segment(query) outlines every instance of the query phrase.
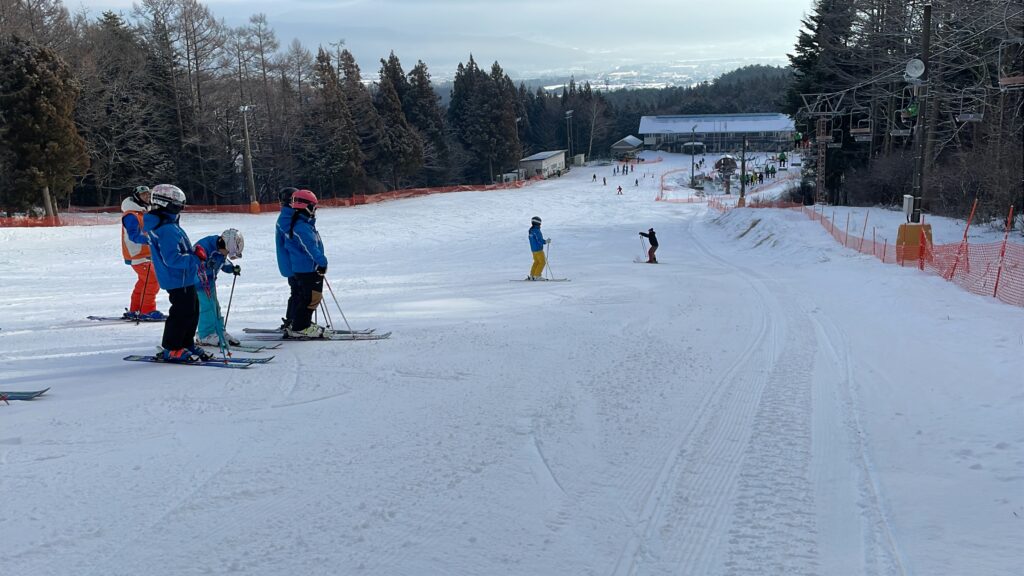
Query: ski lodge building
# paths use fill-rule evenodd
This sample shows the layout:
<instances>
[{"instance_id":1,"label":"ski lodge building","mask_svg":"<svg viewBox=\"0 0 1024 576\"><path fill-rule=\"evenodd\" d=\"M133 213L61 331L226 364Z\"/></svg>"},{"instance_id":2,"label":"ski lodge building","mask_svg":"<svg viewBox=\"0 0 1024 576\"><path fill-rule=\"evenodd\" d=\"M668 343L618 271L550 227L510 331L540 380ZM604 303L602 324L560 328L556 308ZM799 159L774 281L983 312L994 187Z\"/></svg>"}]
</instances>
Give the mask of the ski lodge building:
<instances>
[{"instance_id":1,"label":"ski lodge building","mask_svg":"<svg viewBox=\"0 0 1024 576\"><path fill-rule=\"evenodd\" d=\"M694 152L699 154L705 152L722 153L742 150L744 137L749 151L768 151L787 150L791 148L795 125L793 119L784 114L772 113L748 113L741 114L684 115L642 116L638 130L646 149L686 153Z\"/></svg>"},{"instance_id":2,"label":"ski lodge building","mask_svg":"<svg viewBox=\"0 0 1024 576\"><path fill-rule=\"evenodd\" d=\"M531 178L537 176L545 178L557 173L559 174L566 169L566 150L549 151L539 152L530 156L523 158L519 161L519 167L524 173L526 178Z\"/></svg>"}]
</instances>

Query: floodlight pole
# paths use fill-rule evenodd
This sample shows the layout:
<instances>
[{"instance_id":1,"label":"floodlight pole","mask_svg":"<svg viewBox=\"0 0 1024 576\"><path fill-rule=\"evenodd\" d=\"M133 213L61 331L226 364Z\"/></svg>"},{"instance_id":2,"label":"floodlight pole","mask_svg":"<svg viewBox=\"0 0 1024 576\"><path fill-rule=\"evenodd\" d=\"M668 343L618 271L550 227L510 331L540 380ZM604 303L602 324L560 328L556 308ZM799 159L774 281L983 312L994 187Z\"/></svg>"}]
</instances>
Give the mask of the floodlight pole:
<instances>
[{"instance_id":1,"label":"floodlight pole","mask_svg":"<svg viewBox=\"0 0 1024 576\"><path fill-rule=\"evenodd\" d=\"M924 5L922 52L921 60L924 64L924 71L920 78L921 83L918 104L917 125L914 132L915 142L915 160L916 166L913 181L913 210L911 216L911 223L920 223L922 210L925 198L925 151L927 136L926 103L927 105L930 46L931 18L932 5L929 3Z\"/></svg>"},{"instance_id":2,"label":"floodlight pole","mask_svg":"<svg viewBox=\"0 0 1024 576\"><path fill-rule=\"evenodd\" d=\"M691 129L691 175L690 184L691 188L695 187L695 176L694 172L695 162L694 158L695 154L695 130L698 125L694 125Z\"/></svg>"},{"instance_id":3,"label":"floodlight pole","mask_svg":"<svg viewBox=\"0 0 1024 576\"><path fill-rule=\"evenodd\" d=\"M565 112L566 126L567 149L570 159L572 156L572 148L571 127L571 123L574 110L568 110Z\"/></svg>"},{"instance_id":4,"label":"floodlight pole","mask_svg":"<svg viewBox=\"0 0 1024 576\"><path fill-rule=\"evenodd\" d=\"M249 134L247 119L247 111L254 107L251 105L243 105L238 108L242 115L243 121L244 143L244 165L246 172L247 181L246 183L248 188L250 200L250 211L253 213L260 213L259 204L256 197L256 190L254 181Z\"/></svg>"}]
</instances>

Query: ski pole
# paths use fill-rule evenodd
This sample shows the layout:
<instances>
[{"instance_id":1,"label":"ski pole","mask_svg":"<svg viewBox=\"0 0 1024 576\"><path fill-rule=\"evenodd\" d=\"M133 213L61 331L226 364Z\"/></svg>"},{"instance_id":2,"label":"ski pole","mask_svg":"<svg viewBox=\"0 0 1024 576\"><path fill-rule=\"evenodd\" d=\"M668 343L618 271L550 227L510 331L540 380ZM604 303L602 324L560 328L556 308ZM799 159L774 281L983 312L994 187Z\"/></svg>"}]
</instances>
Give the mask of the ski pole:
<instances>
[{"instance_id":1,"label":"ski pole","mask_svg":"<svg viewBox=\"0 0 1024 576\"><path fill-rule=\"evenodd\" d=\"M351 334L352 329L339 303L333 290L325 275L324 279L324 283L327 287L331 295L334 300L339 311L345 323L346 327Z\"/></svg>"},{"instance_id":2,"label":"ski pole","mask_svg":"<svg viewBox=\"0 0 1024 576\"><path fill-rule=\"evenodd\" d=\"M226 333L226 326L229 318L230 312L231 307L233 299L233 294L235 287L235 283L237 279L237 274L233 278L231 289L229 297L229 301L225 315L223 325L225 331Z\"/></svg>"},{"instance_id":3,"label":"ski pole","mask_svg":"<svg viewBox=\"0 0 1024 576\"><path fill-rule=\"evenodd\" d=\"M647 254L647 248L645 239L641 234L640 238L642 243L642 252L641 261Z\"/></svg>"},{"instance_id":4,"label":"ski pole","mask_svg":"<svg viewBox=\"0 0 1024 576\"><path fill-rule=\"evenodd\" d=\"M549 256L550 250L550 244L546 242L545 247L546 254L545 255L545 266L549 276L549 280L554 278L553 272L550 267L550 260Z\"/></svg>"},{"instance_id":5,"label":"ski pole","mask_svg":"<svg viewBox=\"0 0 1024 576\"><path fill-rule=\"evenodd\" d=\"M328 307L322 299L319 306L323 313L325 321L325 326L329 329L333 329L333 321L329 313Z\"/></svg>"},{"instance_id":6,"label":"ski pole","mask_svg":"<svg viewBox=\"0 0 1024 576\"><path fill-rule=\"evenodd\" d=\"M146 276L144 281L143 292L141 297L145 299L145 295L148 288L148 281L152 267L152 262L149 262L149 266L147 268ZM135 311L136 315L136 325L139 325L141 318L141 309L143 304L140 298L139 306L140 306L139 310Z\"/></svg>"},{"instance_id":7,"label":"ski pole","mask_svg":"<svg viewBox=\"0 0 1024 576\"><path fill-rule=\"evenodd\" d=\"M215 328L218 338L219 346L224 362L228 363L229 352L224 329L218 310L219 304L217 301L215 291L211 288L211 284L207 274L204 262L199 269L199 275L202 287L211 307L216 317Z\"/></svg>"}]
</instances>

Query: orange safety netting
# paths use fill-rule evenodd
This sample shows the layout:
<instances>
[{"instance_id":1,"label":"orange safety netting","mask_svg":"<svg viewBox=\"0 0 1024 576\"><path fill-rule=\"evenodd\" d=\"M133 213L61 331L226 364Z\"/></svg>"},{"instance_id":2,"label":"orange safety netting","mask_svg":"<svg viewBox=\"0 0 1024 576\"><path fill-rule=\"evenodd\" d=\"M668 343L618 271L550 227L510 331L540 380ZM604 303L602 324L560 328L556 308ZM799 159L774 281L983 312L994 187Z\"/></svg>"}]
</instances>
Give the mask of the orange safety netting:
<instances>
[{"instance_id":1,"label":"orange safety netting","mask_svg":"<svg viewBox=\"0 0 1024 576\"><path fill-rule=\"evenodd\" d=\"M845 225L837 226L833 218L826 217L823 209L782 202L749 206L753 208L782 208L798 210L811 219L817 221L838 242L863 254L869 254L886 263L917 267L921 270L940 276L975 294L994 297L1005 303L1024 307L1024 245L1010 242L1008 230L1002 242L979 244L971 244L965 239L959 243L945 244L932 244L922 231L918 247L906 248L891 245L887 240L877 241L872 230L871 239L866 236L866 219L859 236L848 219ZM712 199L708 204L722 212L734 208Z\"/></svg>"},{"instance_id":2,"label":"orange safety netting","mask_svg":"<svg viewBox=\"0 0 1024 576\"><path fill-rule=\"evenodd\" d=\"M344 207L417 197L440 193L503 190L521 188L537 180L535 179L488 185L468 185L420 188L398 190L369 195L361 194L346 198L325 198L320 201L319 207ZM107 206L105 207L73 207L67 212L55 217L32 218L28 217L0 217L0 227L43 227L66 226L101 225L117 223L120 218L120 206ZM251 205L189 205L186 211L190 213L228 213L243 214L277 212L281 207L276 203Z\"/></svg>"}]
</instances>

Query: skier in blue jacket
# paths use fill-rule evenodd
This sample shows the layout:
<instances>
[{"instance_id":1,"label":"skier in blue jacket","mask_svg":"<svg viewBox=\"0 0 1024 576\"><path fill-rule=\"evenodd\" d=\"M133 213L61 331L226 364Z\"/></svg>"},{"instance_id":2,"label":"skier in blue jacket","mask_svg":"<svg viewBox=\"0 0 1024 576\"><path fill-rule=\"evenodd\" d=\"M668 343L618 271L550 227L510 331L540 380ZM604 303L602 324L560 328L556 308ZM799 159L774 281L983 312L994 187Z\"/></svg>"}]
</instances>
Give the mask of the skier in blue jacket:
<instances>
[{"instance_id":1,"label":"skier in blue jacket","mask_svg":"<svg viewBox=\"0 0 1024 576\"><path fill-rule=\"evenodd\" d=\"M533 257L533 263L530 274L525 280L544 280L543 271L546 265L546 259L544 251L545 244L551 244L551 239L543 237L540 229L542 221L540 217L534 216L531 221L531 227L528 234L531 250Z\"/></svg>"},{"instance_id":2,"label":"skier in blue jacket","mask_svg":"<svg viewBox=\"0 0 1024 576\"><path fill-rule=\"evenodd\" d=\"M276 256L280 274L288 280L290 292L287 304L286 314L282 321L281 330L285 331L291 327L299 297L299 286L291 268L290 259L286 247L286 241L290 228L294 210L291 206L292 195L299 190L292 187L287 187L280 190L279 197L281 208L280 213L276 221L275 234Z\"/></svg>"},{"instance_id":3,"label":"skier in blue jacket","mask_svg":"<svg viewBox=\"0 0 1024 576\"><path fill-rule=\"evenodd\" d=\"M240 266L228 260L241 258L244 246L244 238L237 229L231 228L218 235L207 236L197 241L196 246L201 247L207 255L207 259L199 269L197 291L199 302L198 342L203 345L218 346L239 345L240 341L226 332L217 294L216 283L218 272L223 271L236 276L240 275Z\"/></svg>"},{"instance_id":4,"label":"skier in blue jacket","mask_svg":"<svg viewBox=\"0 0 1024 576\"><path fill-rule=\"evenodd\" d=\"M205 251L200 247L194 249L186 234L179 225L179 215L186 202L185 194L176 186L162 183L151 190L151 209L143 218L143 227L148 237L154 269L161 287L167 290L171 304L164 327L161 359L172 362L188 362L211 359L212 355L195 346L193 338L195 334L199 316L196 288L199 266L205 258Z\"/></svg>"},{"instance_id":5,"label":"skier in blue jacket","mask_svg":"<svg viewBox=\"0 0 1024 576\"><path fill-rule=\"evenodd\" d=\"M303 189L293 193L291 200L292 215L285 240L285 248L289 258L289 265L298 285L298 301L295 308L291 326L286 332L288 336L299 338L317 338L325 335L325 328L312 322L312 314L319 306L322 299L324 276L327 270L328 262L323 250L323 244L315 226L315 212L318 200L313 192Z\"/></svg>"}]
</instances>

